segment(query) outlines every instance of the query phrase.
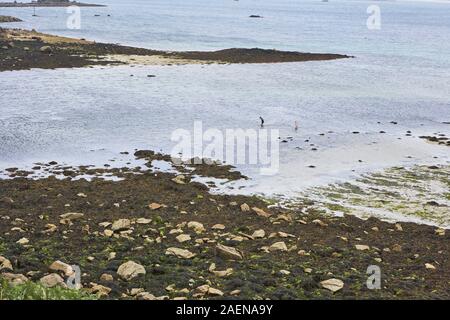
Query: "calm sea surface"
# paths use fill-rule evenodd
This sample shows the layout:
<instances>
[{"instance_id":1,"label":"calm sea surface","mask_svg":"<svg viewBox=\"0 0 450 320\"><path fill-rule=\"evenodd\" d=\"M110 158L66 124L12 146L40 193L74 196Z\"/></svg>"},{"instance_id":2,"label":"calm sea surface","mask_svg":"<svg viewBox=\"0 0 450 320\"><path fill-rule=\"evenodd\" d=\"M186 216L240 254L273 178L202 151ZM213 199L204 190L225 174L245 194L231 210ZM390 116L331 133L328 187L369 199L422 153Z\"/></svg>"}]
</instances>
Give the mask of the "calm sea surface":
<instances>
[{"instance_id":1,"label":"calm sea surface","mask_svg":"<svg viewBox=\"0 0 450 320\"><path fill-rule=\"evenodd\" d=\"M34 28L42 32L157 49L180 50L213 50L234 47L255 47L355 55L354 59L319 62L245 65L127 66L99 68L18 71L0 73L0 169L12 166L29 167L33 162L55 160L72 164L103 164L115 157L118 164L129 160L118 152L146 148L170 152L174 144L170 139L171 132L178 128L192 130L194 120L202 120L204 128L258 128L260 114L265 118L267 128L279 129L282 137L292 136L293 140L280 146L280 173L270 177L260 176L257 168L245 165L238 167L253 178L248 189L254 192L290 194L309 186L347 179L361 173L395 165L450 163L449 149L428 144L417 138L420 134L449 133L450 107L450 3L335 1L331 2L282 0L214 0L154 0L97 0L109 6L104 8L81 8L81 30L66 29L66 8L37 8L34 18L32 8L0 9L0 14L15 15L26 22L9 25L22 28ZM366 27L367 7L374 4L381 8L381 30L370 30ZM249 19L250 14L263 15L264 19ZM299 131L293 131L294 120L299 122ZM413 137L404 136L409 129Z\"/></svg>"}]
</instances>

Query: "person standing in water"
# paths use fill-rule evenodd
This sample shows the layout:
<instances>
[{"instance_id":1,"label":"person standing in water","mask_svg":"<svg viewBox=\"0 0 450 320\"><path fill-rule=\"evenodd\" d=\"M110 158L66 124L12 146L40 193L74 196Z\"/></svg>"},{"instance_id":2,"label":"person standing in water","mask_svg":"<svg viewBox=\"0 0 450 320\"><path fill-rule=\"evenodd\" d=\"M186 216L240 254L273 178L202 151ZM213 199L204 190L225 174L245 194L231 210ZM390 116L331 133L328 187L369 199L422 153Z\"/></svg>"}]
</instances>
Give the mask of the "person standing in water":
<instances>
[{"instance_id":1,"label":"person standing in water","mask_svg":"<svg viewBox=\"0 0 450 320\"><path fill-rule=\"evenodd\" d=\"M294 130L297 131L298 131L298 123L296 120L294 123Z\"/></svg>"},{"instance_id":2,"label":"person standing in water","mask_svg":"<svg viewBox=\"0 0 450 320\"><path fill-rule=\"evenodd\" d=\"M265 127L264 126L264 120L261 116L259 117L261 121L261 128Z\"/></svg>"}]
</instances>

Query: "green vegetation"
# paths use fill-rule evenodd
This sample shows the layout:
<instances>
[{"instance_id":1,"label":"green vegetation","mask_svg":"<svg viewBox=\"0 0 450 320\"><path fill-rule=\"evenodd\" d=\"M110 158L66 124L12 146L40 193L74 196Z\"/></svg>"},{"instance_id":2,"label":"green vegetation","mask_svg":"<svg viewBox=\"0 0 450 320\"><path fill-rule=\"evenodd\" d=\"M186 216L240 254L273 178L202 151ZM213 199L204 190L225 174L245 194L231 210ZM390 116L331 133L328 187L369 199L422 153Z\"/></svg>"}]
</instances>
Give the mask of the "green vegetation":
<instances>
[{"instance_id":1,"label":"green vegetation","mask_svg":"<svg viewBox=\"0 0 450 320\"><path fill-rule=\"evenodd\" d=\"M27 283L19 285L15 285L10 284L5 280L0 280L0 300L94 300L98 298L94 295L92 295L80 290L67 289L59 287L47 288L39 284L29 281Z\"/></svg>"}]
</instances>

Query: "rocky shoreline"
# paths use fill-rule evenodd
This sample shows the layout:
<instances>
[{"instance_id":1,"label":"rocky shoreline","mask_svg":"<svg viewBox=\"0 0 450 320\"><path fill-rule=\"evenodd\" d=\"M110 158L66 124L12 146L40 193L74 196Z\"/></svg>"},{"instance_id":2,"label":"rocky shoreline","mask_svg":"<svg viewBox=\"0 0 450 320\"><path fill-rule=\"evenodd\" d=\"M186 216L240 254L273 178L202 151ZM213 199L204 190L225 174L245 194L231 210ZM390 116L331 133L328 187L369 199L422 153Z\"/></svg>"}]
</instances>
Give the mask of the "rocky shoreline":
<instances>
[{"instance_id":1,"label":"rocky shoreline","mask_svg":"<svg viewBox=\"0 0 450 320\"><path fill-rule=\"evenodd\" d=\"M193 181L194 174L238 180L243 177L231 167L200 164L193 168L179 167L179 173L153 171L153 160L171 162L170 157L149 151L138 151L134 155L146 163L140 167L118 168L69 167L54 162L36 164L33 170L44 170L50 176L42 179L27 179L32 173L13 168L7 169L12 179L0 179L0 271L4 286L37 283L45 287L66 287L65 280L75 273L72 265L80 266L82 292L106 299L411 299L450 299L449 230L411 223L388 223L372 218L364 220L348 215L341 217L326 215L310 207L287 209L257 197L210 194L208 186ZM381 289L368 290L367 285L367 267L377 265L381 271ZM103 176L115 176L116 180L104 180Z\"/></svg>"},{"instance_id":2,"label":"rocky shoreline","mask_svg":"<svg viewBox=\"0 0 450 320\"><path fill-rule=\"evenodd\" d=\"M43 2L30 2L26 3L20 2L0 2L0 7L12 8L23 7L67 7L71 6L88 7L106 7L106 5L94 4L84 3L73 1L62 2L54 1L55 2L50 1L47 1Z\"/></svg>"},{"instance_id":3,"label":"rocky shoreline","mask_svg":"<svg viewBox=\"0 0 450 320\"><path fill-rule=\"evenodd\" d=\"M135 64L158 65L190 64L233 63L271 63L312 61L350 58L350 56L333 54L306 53L259 49L245 49L235 48L211 52L188 51L184 52L173 52L130 47L113 44L98 43L91 41L55 36L32 31L17 29L8 29L0 28L0 71L25 70L33 68L53 69L58 68L70 68L100 65Z\"/></svg>"},{"instance_id":4,"label":"rocky shoreline","mask_svg":"<svg viewBox=\"0 0 450 320\"><path fill-rule=\"evenodd\" d=\"M18 22L22 22L22 20L18 18L10 16L6 16L0 15L0 23L5 23Z\"/></svg>"}]
</instances>

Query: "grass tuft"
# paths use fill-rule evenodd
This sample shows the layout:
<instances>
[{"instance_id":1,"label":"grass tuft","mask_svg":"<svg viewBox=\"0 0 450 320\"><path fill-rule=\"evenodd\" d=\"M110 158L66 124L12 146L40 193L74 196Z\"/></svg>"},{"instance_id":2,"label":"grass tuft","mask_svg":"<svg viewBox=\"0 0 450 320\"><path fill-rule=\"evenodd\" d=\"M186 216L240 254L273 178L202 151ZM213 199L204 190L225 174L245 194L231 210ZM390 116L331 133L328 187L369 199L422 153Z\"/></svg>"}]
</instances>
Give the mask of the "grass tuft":
<instances>
[{"instance_id":1,"label":"grass tuft","mask_svg":"<svg viewBox=\"0 0 450 320\"><path fill-rule=\"evenodd\" d=\"M9 283L4 279L0 279L0 300L95 300L97 297L80 290L67 289L60 287L46 288L40 284L29 281L27 283L19 285L13 285Z\"/></svg>"}]
</instances>

